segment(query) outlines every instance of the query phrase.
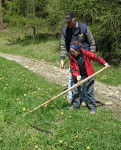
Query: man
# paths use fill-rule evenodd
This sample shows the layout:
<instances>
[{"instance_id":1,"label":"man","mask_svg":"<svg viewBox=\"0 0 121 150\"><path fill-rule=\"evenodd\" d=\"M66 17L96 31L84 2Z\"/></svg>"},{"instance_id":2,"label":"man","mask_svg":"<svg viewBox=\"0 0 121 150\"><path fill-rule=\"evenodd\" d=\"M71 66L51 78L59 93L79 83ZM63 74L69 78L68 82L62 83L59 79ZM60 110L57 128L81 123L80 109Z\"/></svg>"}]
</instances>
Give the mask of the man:
<instances>
[{"instance_id":1,"label":"man","mask_svg":"<svg viewBox=\"0 0 121 150\"><path fill-rule=\"evenodd\" d=\"M72 12L68 12L65 16L65 21L67 24L67 26L62 29L61 45L60 54L61 58L60 67L62 70L64 67L64 60L67 54L70 59L70 43L75 40L75 41L79 41L82 45L82 49L83 48L87 50L95 53L96 51L95 41L92 35L90 30L86 24L81 22L78 22L74 13ZM86 106L86 101L88 100L87 95L86 86L84 83L82 86L81 98L82 102L81 106ZM69 67L69 72L68 87L69 89L72 85L74 80L70 72L70 68ZM72 100L72 91L69 91L68 94L67 99L70 104Z\"/></svg>"}]
</instances>

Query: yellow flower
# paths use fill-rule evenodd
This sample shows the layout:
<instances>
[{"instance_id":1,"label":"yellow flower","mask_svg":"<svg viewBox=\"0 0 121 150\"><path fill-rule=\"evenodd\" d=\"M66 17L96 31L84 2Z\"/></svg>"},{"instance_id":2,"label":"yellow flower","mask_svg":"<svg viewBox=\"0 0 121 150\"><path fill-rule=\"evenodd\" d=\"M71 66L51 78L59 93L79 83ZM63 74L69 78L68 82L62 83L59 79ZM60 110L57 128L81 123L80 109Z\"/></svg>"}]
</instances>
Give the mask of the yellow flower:
<instances>
[{"instance_id":1,"label":"yellow flower","mask_svg":"<svg viewBox=\"0 0 121 150\"><path fill-rule=\"evenodd\" d=\"M59 114L63 115L65 113L62 112Z\"/></svg>"},{"instance_id":2,"label":"yellow flower","mask_svg":"<svg viewBox=\"0 0 121 150\"><path fill-rule=\"evenodd\" d=\"M26 96L26 94L23 95Z\"/></svg>"},{"instance_id":3,"label":"yellow flower","mask_svg":"<svg viewBox=\"0 0 121 150\"><path fill-rule=\"evenodd\" d=\"M47 104L44 106L47 107Z\"/></svg>"},{"instance_id":4,"label":"yellow flower","mask_svg":"<svg viewBox=\"0 0 121 150\"><path fill-rule=\"evenodd\" d=\"M3 88L6 89L6 87Z\"/></svg>"},{"instance_id":5,"label":"yellow flower","mask_svg":"<svg viewBox=\"0 0 121 150\"><path fill-rule=\"evenodd\" d=\"M106 132L103 133L106 134Z\"/></svg>"},{"instance_id":6,"label":"yellow flower","mask_svg":"<svg viewBox=\"0 0 121 150\"><path fill-rule=\"evenodd\" d=\"M25 111L26 110L24 106L23 111Z\"/></svg>"},{"instance_id":7,"label":"yellow flower","mask_svg":"<svg viewBox=\"0 0 121 150\"><path fill-rule=\"evenodd\" d=\"M21 104L21 102L18 103Z\"/></svg>"},{"instance_id":8,"label":"yellow flower","mask_svg":"<svg viewBox=\"0 0 121 150\"><path fill-rule=\"evenodd\" d=\"M78 142L78 144L81 144L81 142Z\"/></svg>"},{"instance_id":9,"label":"yellow flower","mask_svg":"<svg viewBox=\"0 0 121 150\"><path fill-rule=\"evenodd\" d=\"M16 98L16 100L19 100L19 98Z\"/></svg>"},{"instance_id":10,"label":"yellow flower","mask_svg":"<svg viewBox=\"0 0 121 150\"><path fill-rule=\"evenodd\" d=\"M75 137L78 138L78 136Z\"/></svg>"},{"instance_id":11,"label":"yellow flower","mask_svg":"<svg viewBox=\"0 0 121 150\"><path fill-rule=\"evenodd\" d=\"M72 116L69 116L70 119Z\"/></svg>"},{"instance_id":12,"label":"yellow flower","mask_svg":"<svg viewBox=\"0 0 121 150\"><path fill-rule=\"evenodd\" d=\"M35 145L35 149L39 148L38 147L38 145Z\"/></svg>"},{"instance_id":13,"label":"yellow flower","mask_svg":"<svg viewBox=\"0 0 121 150\"><path fill-rule=\"evenodd\" d=\"M26 134L23 136L28 136Z\"/></svg>"},{"instance_id":14,"label":"yellow flower","mask_svg":"<svg viewBox=\"0 0 121 150\"><path fill-rule=\"evenodd\" d=\"M0 141L2 141L2 138L0 138Z\"/></svg>"},{"instance_id":15,"label":"yellow flower","mask_svg":"<svg viewBox=\"0 0 121 150\"><path fill-rule=\"evenodd\" d=\"M90 147L88 145L87 149L90 150Z\"/></svg>"},{"instance_id":16,"label":"yellow flower","mask_svg":"<svg viewBox=\"0 0 121 150\"><path fill-rule=\"evenodd\" d=\"M63 140L60 140L59 143L63 143Z\"/></svg>"}]
</instances>

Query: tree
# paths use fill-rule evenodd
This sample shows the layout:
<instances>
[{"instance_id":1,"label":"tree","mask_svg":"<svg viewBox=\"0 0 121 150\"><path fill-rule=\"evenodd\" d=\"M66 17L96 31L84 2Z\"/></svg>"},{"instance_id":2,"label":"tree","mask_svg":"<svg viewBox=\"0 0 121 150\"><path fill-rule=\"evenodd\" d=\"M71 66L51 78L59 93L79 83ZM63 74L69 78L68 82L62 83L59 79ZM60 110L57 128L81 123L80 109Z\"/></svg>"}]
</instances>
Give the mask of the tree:
<instances>
[{"instance_id":1,"label":"tree","mask_svg":"<svg viewBox=\"0 0 121 150\"><path fill-rule=\"evenodd\" d=\"M33 40L37 39L36 38L36 32L37 28L42 28L44 25L45 20L44 19L46 16L46 6L48 2L48 0L40 0L42 1L36 0L10 0L12 1L6 0L5 3L6 7L5 12L5 18L9 25L13 25L17 27L25 28L28 32L31 28L32 32Z\"/></svg>"},{"instance_id":2,"label":"tree","mask_svg":"<svg viewBox=\"0 0 121 150\"><path fill-rule=\"evenodd\" d=\"M0 30L3 30L3 23L2 10L2 0L0 0Z\"/></svg>"}]
</instances>

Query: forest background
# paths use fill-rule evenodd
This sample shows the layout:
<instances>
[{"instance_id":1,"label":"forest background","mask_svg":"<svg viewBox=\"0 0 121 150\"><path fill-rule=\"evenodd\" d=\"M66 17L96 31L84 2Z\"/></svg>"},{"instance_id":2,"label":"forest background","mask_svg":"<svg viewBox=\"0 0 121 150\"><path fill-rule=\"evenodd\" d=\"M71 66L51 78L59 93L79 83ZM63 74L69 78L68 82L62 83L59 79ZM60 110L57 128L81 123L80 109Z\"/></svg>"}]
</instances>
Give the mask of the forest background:
<instances>
[{"instance_id":1,"label":"forest background","mask_svg":"<svg viewBox=\"0 0 121 150\"><path fill-rule=\"evenodd\" d=\"M107 61L115 65L119 65L121 61L121 35L121 1L119 0L107 0L109 1L103 0L74 0L76 1L70 0L66 1L62 0L57 0L59 1L53 0L0 0L0 29L1 31L6 28L9 27L13 27L18 29L22 32L28 37L33 39L33 42L37 40L39 38L43 36L44 37L50 37L52 36L56 38L60 38L61 36L61 31L62 27L66 25L64 21L65 12L72 11L76 14L78 20L82 22L85 22L89 26L94 37L95 38L97 50L100 55Z\"/></svg>"}]
</instances>

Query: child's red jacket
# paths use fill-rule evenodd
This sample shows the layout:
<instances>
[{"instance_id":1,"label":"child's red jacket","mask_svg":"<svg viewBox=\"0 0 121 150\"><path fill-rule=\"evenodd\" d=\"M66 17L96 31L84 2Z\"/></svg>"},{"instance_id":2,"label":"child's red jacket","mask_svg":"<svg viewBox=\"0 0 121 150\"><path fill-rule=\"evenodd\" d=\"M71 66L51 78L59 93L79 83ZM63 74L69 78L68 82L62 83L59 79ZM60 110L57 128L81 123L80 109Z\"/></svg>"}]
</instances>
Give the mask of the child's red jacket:
<instances>
[{"instance_id":1,"label":"child's red jacket","mask_svg":"<svg viewBox=\"0 0 121 150\"><path fill-rule=\"evenodd\" d=\"M89 76L95 73L94 72L94 71L92 66L90 60L98 61L100 63L104 65L106 62L105 60L100 57L99 57L95 54L92 52L88 51L84 49L81 49L82 53L84 54L85 66L88 77ZM79 67L78 64L73 55L70 55L70 63L69 63L71 71L72 76L76 77L76 76L80 75Z\"/></svg>"}]
</instances>

